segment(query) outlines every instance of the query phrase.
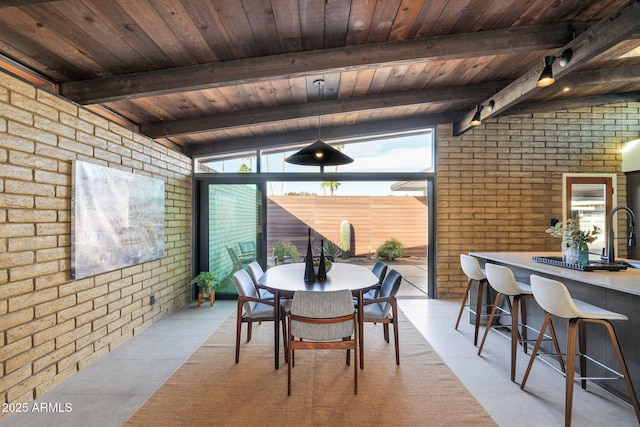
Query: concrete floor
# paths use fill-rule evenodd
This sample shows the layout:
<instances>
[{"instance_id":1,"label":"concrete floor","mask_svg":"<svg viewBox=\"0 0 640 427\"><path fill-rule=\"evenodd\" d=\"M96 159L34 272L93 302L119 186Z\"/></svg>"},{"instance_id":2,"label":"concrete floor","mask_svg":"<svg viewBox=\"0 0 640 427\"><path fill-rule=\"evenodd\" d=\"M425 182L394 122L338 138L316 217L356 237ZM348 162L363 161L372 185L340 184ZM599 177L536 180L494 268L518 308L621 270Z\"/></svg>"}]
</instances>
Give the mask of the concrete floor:
<instances>
[{"instance_id":1,"label":"concrete floor","mask_svg":"<svg viewBox=\"0 0 640 427\"><path fill-rule=\"evenodd\" d=\"M28 404L27 413L15 413L1 420L0 426L20 427L57 426L99 427L120 426L155 391L224 320L236 307L235 301L219 301L211 308L206 305L198 309L194 302L166 317L107 355L52 389L36 401ZM522 352L518 352L518 369L515 384L509 380L510 352L509 341L495 333L489 335L481 358L477 354L477 348L473 344L473 327L465 317L459 330L453 329L459 307L459 301L426 299L425 268L419 265L394 265L406 278L398 295L400 308L500 426L560 426L564 424L564 377L543 363L536 362L524 392L518 387L529 358ZM573 426L638 426L632 406L590 384L586 391L576 387L574 398ZM38 412L33 409L44 403L46 411Z\"/></svg>"}]
</instances>

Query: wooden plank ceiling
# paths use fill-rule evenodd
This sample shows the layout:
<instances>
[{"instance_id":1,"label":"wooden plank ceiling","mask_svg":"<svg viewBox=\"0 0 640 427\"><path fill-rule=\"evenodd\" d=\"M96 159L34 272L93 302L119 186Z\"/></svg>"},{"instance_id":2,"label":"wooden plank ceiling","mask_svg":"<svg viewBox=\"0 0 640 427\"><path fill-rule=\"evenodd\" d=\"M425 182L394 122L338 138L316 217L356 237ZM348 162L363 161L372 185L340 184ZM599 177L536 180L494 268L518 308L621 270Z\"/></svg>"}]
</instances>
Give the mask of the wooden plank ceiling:
<instances>
[{"instance_id":1,"label":"wooden plank ceiling","mask_svg":"<svg viewBox=\"0 0 640 427\"><path fill-rule=\"evenodd\" d=\"M167 0L0 0L0 66L109 117L118 118L167 146L196 157L242 149L311 142L317 138L319 117L324 140L418 128L441 123L453 123L456 135L467 131L476 106L493 100L494 110L484 109L483 119L509 114L640 99L640 56L633 50L640 46L640 4L633 0L389 0ZM544 89L535 86L546 55L559 55L570 47L574 56L565 68L554 62L555 84ZM312 82L319 78L326 80L321 93Z\"/></svg>"}]
</instances>

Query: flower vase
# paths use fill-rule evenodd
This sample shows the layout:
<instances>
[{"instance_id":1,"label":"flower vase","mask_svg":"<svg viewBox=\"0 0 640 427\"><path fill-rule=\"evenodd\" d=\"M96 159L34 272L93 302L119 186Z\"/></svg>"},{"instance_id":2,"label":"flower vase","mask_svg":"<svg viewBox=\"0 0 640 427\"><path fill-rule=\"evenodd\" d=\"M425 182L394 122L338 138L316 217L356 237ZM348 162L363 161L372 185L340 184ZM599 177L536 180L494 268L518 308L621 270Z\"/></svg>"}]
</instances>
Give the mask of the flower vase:
<instances>
[{"instance_id":1,"label":"flower vase","mask_svg":"<svg viewBox=\"0 0 640 427\"><path fill-rule=\"evenodd\" d=\"M585 240L583 239L582 238L577 248L577 257L576 262L580 265L585 266L589 264L589 251L588 246Z\"/></svg>"},{"instance_id":2,"label":"flower vase","mask_svg":"<svg viewBox=\"0 0 640 427\"><path fill-rule=\"evenodd\" d=\"M562 263L563 262L567 262L568 253L570 246L566 241L562 241L561 246Z\"/></svg>"},{"instance_id":3,"label":"flower vase","mask_svg":"<svg viewBox=\"0 0 640 427\"><path fill-rule=\"evenodd\" d=\"M577 245L573 245L568 248L567 252L566 263L573 264L577 263L578 253L578 247Z\"/></svg>"}]
</instances>

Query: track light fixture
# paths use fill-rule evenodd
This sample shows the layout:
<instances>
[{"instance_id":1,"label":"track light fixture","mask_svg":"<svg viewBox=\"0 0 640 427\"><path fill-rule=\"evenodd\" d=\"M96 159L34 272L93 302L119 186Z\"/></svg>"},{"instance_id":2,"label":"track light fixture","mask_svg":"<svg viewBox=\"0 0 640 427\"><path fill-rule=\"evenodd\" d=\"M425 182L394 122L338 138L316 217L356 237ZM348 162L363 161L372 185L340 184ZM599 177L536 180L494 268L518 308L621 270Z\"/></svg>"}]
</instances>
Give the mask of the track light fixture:
<instances>
[{"instance_id":1,"label":"track light fixture","mask_svg":"<svg viewBox=\"0 0 640 427\"><path fill-rule=\"evenodd\" d=\"M555 61L555 59L559 59L559 64L563 67L567 65L571 61L572 57L572 49L565 49L559 57L553 56L545 56L544 61L544 67L542 72L536 84L539 87L545 87L553 84L555 80L553 74L553 64Z\"/></svg>"},{"instance_id":2,"label":"track light fixture","mask_svg":"<svg viewBox=\"0 0 640 427\"><path fill-rule=\"evenodd\" d=\"M312 83L318 87L318 137L317 141L285 159L286 162L294 164L310 166L320 166L320 173L324 172L324 166L339 165L347 164L353 162L352 158L342 153L328 144L321 140L320 132L321 128L320 104L322 96L322 89L325 82L323 79L318 79Z\"/></svg>"},{"instance_id":3,"label":"track light fixture","mask_svg":"<svg viewBox=\"0 0 640 427\"><path fill-rule=\"evenodd\" d=\"M472 126L478 126L482 123L481 114L485 106L488 110L490 112L493 110L495 103L493 100L490 100L488 104L484 105L476 105L476 111L473 117L470 122L471 127Z\"/></svg>"}]
</instances>

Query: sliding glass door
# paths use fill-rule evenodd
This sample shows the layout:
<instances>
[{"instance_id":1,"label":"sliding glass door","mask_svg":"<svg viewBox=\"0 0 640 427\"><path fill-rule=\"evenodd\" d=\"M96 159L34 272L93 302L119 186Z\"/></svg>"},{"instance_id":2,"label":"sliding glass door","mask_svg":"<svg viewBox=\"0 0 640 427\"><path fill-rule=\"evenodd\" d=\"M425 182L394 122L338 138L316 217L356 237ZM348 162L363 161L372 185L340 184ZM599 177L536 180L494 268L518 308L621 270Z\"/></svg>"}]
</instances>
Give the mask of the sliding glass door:
<instances>
[{"instance_id":1,"label":"sliding glass door","mask_svg":"<svg viewBox=\"0 0 640 427\"><path fill-rule=\"evenodd\" d=\"M263 203L260 183L212 183L201 180L197 186L198 196L196 241L198 258L197 263L197 271L212 271L221 283L216 292L216 298L234 297L237 295L232 279L233 272L245 268L250 262L261 259L264 248L263 235Z\"/></svg>"}]
</instances>

